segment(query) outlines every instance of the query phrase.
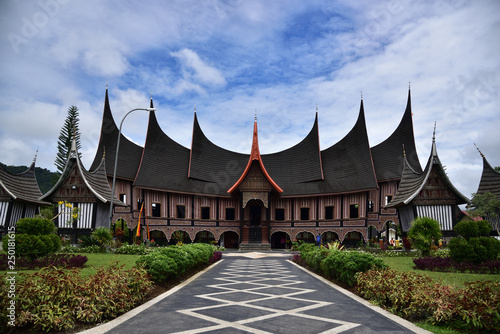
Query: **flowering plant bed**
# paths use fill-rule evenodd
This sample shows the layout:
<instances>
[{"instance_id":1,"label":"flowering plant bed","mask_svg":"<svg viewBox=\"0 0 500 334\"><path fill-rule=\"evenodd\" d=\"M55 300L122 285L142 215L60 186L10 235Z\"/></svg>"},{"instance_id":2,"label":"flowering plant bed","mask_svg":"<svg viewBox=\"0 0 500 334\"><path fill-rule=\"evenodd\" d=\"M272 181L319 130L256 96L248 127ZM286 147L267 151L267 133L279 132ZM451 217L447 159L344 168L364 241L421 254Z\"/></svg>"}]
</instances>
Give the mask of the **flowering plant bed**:
<instances>
[{"instance_id":1,"label":"flowering plant bed","mask_svg":"<svg viewBox=\"0 0 500 334\"><path fill-rule=\"evenodd\" d=\"M478 264L468 261L456 262L458 261L452 261L450 257L425 257L423 258L419 258L413 259L416 269L425 270L445 272L453 272L487 274L500 274L500 260L490 260L484 261Z\"/></svg>"},{"instance_id":2,"label":"flowering plant bed","mask_svg":"<svg viewBox=\"0 0 500 334\"><path fill-rule=\"evenodd\" d=\"M87 261L87 257L82 255L68 254L51 254L34 260L27 257L20 257L16 258L16 269L30 270L47 267L66 268L70 268L83 267ZM0 270L7 270L7 266L8 262L6 254L0 254Z\"/></svg>"}]
</instances>

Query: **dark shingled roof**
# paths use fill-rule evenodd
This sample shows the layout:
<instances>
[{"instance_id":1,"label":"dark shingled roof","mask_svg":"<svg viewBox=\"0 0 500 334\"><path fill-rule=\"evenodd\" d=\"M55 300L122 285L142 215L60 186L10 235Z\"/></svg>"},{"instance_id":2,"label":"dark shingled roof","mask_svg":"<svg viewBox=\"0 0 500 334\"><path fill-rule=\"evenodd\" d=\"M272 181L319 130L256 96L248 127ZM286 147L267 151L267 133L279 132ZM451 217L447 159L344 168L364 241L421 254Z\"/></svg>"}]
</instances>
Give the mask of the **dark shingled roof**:
<instances>
[{"instance_id":1,"label":"dark shingled roof","mask_svg":"<svg viewBox=\"0 0 500 334\"><path fill-rule=\"evenodd\" d=\"M483 194L489 192L493 193L496 197L500 199L500 173L495 171L495 170L488 162L482 153L481 153L483 160L483 170L478 189L476 194Z\"/></svg>"},{"instance_id":2,"label":"dark shingled roof","mask_svg":"<svg viewBox=\"0 0 500 334\"><path fill-rule=\"evenodd\" d=\"M371 149L378 182L390 180L400 179L403 171L403 145L405 150L408 162L417 173L422 171L418 157L415 144L412 120L411 101L411 95L409 90L406 109L402 119L395 131L384 141Z\"/></svg>"},{"instance_id":3,"label":"dark shingled roof","mask_svg":"<svg viewBox=\"0 0 500 334\"><path fill-rule=\"evenodd\" d=\"M249 158L249 154L242 154L224 149L212 143L204 134L199 124L196 113L194 115L192 142L190 154L188 177L209 182L217 182L223 179L227 185L226 190L237 181L247 164Z\"/></svg>"},{"instance_id":4,"label":"dark shingled roof","mask_svg":"<svg viewBox=\"0 0 500 334\"><path fill-rule=\"evenodd\" d=\"M114 163L116 151L117 138L119 133L119 129L114 120L110 108L108 96L108 89L106 88L104 109L101 130L101 134L95 158L91 166L90 170L94 170L98 168L105 153L109 157L106 166L106 175L113 176ZM142 154L143 148L129 140L121 133L120 142L120 151L118 157L118 163L116 177L121 179L134 180L138 169Z\"/></svg>"},{"instance_id":5,"label":"dark shingled roof","mask_svg":"<svg viewBox=\"0 0 500 334\"><path fill-rule=\"evenodd\" d=\"M327 189L321 190L334 193L358 191L378 188L377 180L373 166L372 157L366 127L364 112L363 101L361 101L360 110L357 122L349 133L341 140L329 148L322 151L323 168L325 180L327 184Z\"/></svg>"},{"instance_id":6,"label":"dark shingled roof","mask_svg":"<svg viewBox=\"0 0 500 334\"><path fill-rule=\"evenodd\" d=\"M314 124L310 132L301 142L290 148L280 152L262 155L263 162L269 174L272 178L284 191L284 195L289 195L298 184L314 181L318 181L323 179L323 174L319 138L318 115L316 114Z\"/></svg>"},{"instance_id":7,"label":"dark shingled roof","mask_svg":"<svg viewBox=\"0 0 500 334\"><path fill-rule=\"evenodd\" d=\"M11 197L14 200L43 205L47 205L51 203L40 200L39 199L42 195L37 182L35 172L35 160L25 172L15 174L7 171L0 164L0 185Z\"/></svg>"},{"instance_id":8,"label":"dark shingled roof","mask_svg":"<svg viewBox=\"0 0 500 334\"><path fill-rule=\"evenodd\" d=\"M177 143L165 134L160 127L158 123L154 112L150 112L150 115L144 152L139 169L133 186L153 189L177 191L191 193L199 193L228 196L225 192L228 186L226 178L221 178L223 183L209 182L188 178L190 154L190 150Z\"/></svg>"},{"instance_id":9,"label":"dark shingled roof","mask_svg":"<svg viewBox=\"0 0 500 334\"><path fill-rule=\"evenodd\" d=\"M387 208L404 206L410 204L412 200L416 197L426 184L433 169L436 171L442 180L450 190L454 193L458 200L457 204L465 204L469 202L469 200L455 188L449 179L439 159L436 147L435 138L433 135L433 142L430 156L424 171L423 172L419 172L413 169L408 162L405 156L404 159L404 166L402 178L396 193L389 204L385 206Z\"/></svg>"},{"instance_id":10,"label":"dark shingled roof","mask_svg":"<svg viewBox=\"0 0 500 334\"><path fill-rule=\"evenodd\" d=\"M94 171L90 172L85 169L78 155L75 142L73 141L71 151L62 174L54 187L40 198L42 200L50 200L56 192L64 183L69 175L70 175L73 168L77 168L85 184L92 193L99 200L104 203L109 203L111 198L112 191L110 187L106 173L106 170L104 158L102 158L101 162ZM128 206L114 196L113 203L116 206Z\"/></svg>"}]
</instances>

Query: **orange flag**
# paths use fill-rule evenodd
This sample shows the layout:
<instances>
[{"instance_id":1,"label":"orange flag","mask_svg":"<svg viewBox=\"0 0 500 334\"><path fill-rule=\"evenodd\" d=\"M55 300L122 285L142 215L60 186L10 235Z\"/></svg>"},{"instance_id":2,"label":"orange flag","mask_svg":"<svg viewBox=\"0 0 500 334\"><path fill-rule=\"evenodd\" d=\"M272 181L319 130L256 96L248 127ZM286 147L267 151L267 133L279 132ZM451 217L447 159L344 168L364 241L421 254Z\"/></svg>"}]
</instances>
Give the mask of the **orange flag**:
<instances>
[{"instance_id":1,"label":"orange flag","mask_svg":"<svg viewBox=\"0 0 500 334\"><path fill-rule=\"evenodd\" d=\"M140 237L141 228L140 224L141 226L141 215L143 210L144 204L144 203L143 201L139 214L139 218L138 223L136 236L139 237Z\"/></svg>"}]
</instances>

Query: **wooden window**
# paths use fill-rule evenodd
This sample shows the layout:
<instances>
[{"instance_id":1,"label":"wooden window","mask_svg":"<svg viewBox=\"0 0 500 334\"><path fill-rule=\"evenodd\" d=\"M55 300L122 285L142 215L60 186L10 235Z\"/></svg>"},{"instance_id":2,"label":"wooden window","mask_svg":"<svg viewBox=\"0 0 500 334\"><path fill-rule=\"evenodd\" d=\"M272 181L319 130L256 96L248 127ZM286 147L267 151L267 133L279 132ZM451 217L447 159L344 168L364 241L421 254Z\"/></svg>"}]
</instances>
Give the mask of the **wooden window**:
<instances>
[{"instance_id":1,"label":"wooden window","mask_svg":"<svg viewBox=\"0 0 500 334\"><path fill-rule=\"evenodd\" d=\"M185 205L177 205L176 208L176 218L186 218L185 207Z\"/></svg>"},{"instance_id":2,"label":"wooden window","mask_svg":"<svg viewBox=\"0 0 500 334\"><path fill-rule=\"evenodd\" d=\"M201 207L201 219L208 219L206 220L210 219L210 207Z\"/></svg>"},{"instance_id":3,"label":"wooden window","mask_svg":"<svg viewBox=\"0 0 500 334\"><path fill-rule=\"evenodd\" d=\"M387 195L385 199L385 205L388 205L392 199L392 196L391 195Z\"/></svg>"},{"instance_id":4,"label":"wooden window","mask_svg":"<svg viewBox=\"0 0 500 334\"><path fill-rule=\"evenodd\" d=\"M152 217L161 217L161 204L159 203L152 203Z\"/></svg>"},{"instance_id":5,"label":"wooden window","mask_svg":"<svg viewBox=\"0 0 500 334\"><path fill-rule=\"evenodd\" d=\"M334 206L325 206L325 219L328 220L333 220L334 218Z\"/></svg>"},{"instance_id":6,"label":"wooden window","mask_svg":"<svg viewBox=\"0 0 500 334\"><path fill-rule=\"evenodd\" d=\"M368 212L373 212L374 208L374 206L373 201L369 200L368 203Z\"/></svg>"},{"instance_id":7,"label":"wooden window","mask_svg":"<svg viewBox=\"0 0 500 334\"><path fill-rule=\"evenodd\" d=\"M351 204L350 207L350 218L359 218L359 205L357 204Z\"/></svg>"},{"instance_id":8,"label":"wooden window","mask_svg":"<svg viewBox=\"0 0 500 334\"><path fill-rule=\"evenodd\" d=\"M275 220L280 221L284 221L285 219L285 212L284 208L276 208L275 211Z\"/></svg>"},{"instance_id":9,"label":"wooden window","mask_svg":"<svg viewBox=\"0 0 500 334\"><path fill-rule=\"evenodd\" d=\"M126 194L120 194L119 196L119 200L124 203L126 203Z\"/></svg>"},{"instance_id":10,"label":"wooden window","mask_svg":"<svg viewBox=\"0 0 500 334\"><path fill-rule=\"evenodd\" d=\"M225 219L228 220L235 220L235 208L226 208L225 211Z\"/></svg>"},{"instance_id":11,"label":"wooden window","mask_svg":"<svg viewBox=\"0 0 500 334\"><path fill-rule=\"evenodd\" d=\"M305 207L300 209L300 214L301 220L307 220L311 219L309 217L309 208L307 207Z\"/></svg>"}]
</instances>

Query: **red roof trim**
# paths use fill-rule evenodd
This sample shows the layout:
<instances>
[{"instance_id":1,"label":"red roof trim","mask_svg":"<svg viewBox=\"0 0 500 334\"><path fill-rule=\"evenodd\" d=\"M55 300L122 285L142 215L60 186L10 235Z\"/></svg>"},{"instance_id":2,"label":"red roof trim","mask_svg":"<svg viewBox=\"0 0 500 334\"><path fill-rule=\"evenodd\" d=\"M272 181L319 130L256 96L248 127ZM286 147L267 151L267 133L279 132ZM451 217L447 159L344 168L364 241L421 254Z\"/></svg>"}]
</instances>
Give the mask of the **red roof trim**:
<instances>
[{"instance_id":1,"label":"red roof trim","mask_svg":"<svg viewBox=\"0 0 500 334\"><path fill-rule=\"evenodd\" d=\"M258 142L258 136L257 121L254 121L253 139L250 157L247 165L244 171L241 176L238 180L227 192L231 194L236 190L246 177L250 170L253 161L256 160L259 162L260 167L263 174L267 180L278 193L282 193L283 191L270 176L265 168L262 160L260 154Z\"/></svg>"}]
</instances>

